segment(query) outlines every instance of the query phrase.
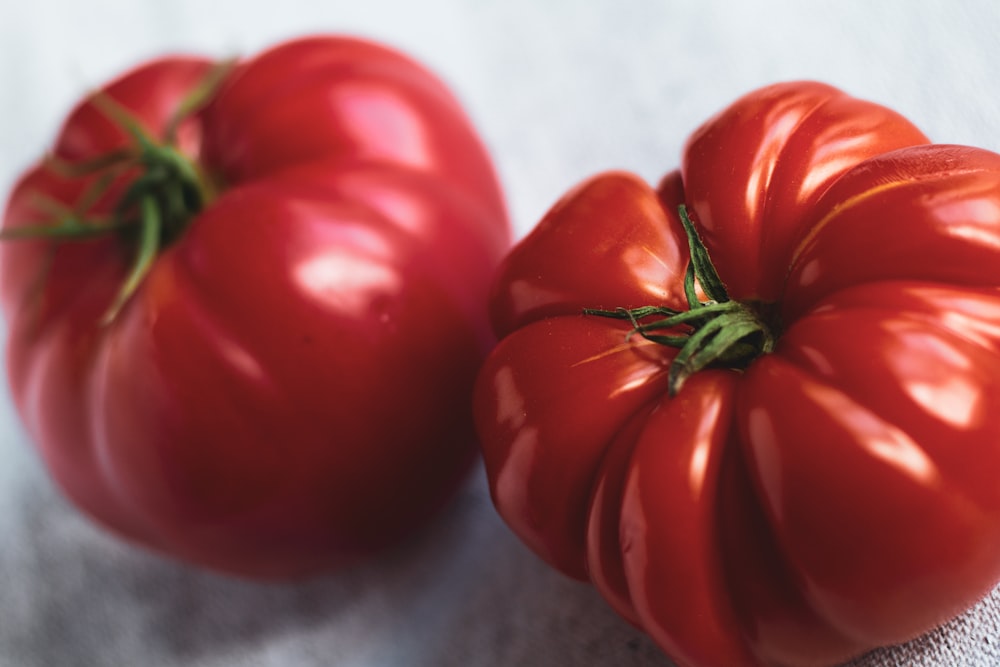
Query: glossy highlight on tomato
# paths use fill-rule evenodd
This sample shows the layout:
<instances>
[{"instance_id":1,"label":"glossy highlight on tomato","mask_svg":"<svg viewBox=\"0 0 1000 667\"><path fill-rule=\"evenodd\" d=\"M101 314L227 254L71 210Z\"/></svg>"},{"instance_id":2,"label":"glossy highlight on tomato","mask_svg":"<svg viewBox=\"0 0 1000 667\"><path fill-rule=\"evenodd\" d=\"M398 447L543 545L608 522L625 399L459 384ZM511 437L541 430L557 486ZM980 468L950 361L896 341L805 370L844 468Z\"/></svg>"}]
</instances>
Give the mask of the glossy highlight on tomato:
<instances>
[{"instance_id":1,"label":"glossy highlight on tomato","mask_svg":"<svg viewBox=\"0 0 1000 667\"><path fill-rule=\"evenodd\" d=\"M16 406L54 479L74 503L117 533L178 559L245 577L284 578L341 567L403 538L427 522L451 496L476 458L469 396L479 363L494 343L485 307L490 276L511 238L504 203L487 151L455 97L434 74L407 56L379 44L333 34L287 41L251 58L225 64L188 56L164 57L139 66L85 99L67 118L48 156L25 173L7 202L0 256L0 297L9 328L8 369Z\"/></svg>"},{"instance_id":2,"label":"glossy highlight on tomato","mask_svg":"<svg viewBox=\"0 0 1000 667\"><path fill-rule=\"evenodd\" d=\"M1000 155L967 146L935 145L898 113L820 83L792 81L750 92L697 129L685 144L680 166L654 188L627 171L598 174L567 193L503 261L494 284L490 311L500 342L480 371L475 394L476 419L494 503L508 524L539 556L569 576L591 581L614 608L649 634L680 666L699 667L754 665L832 665L875 647L908 640L961 613L1000 581L1000 382ZM736 317L744 328L735 334L729 319Z\"/></svg>"}]
</instances>

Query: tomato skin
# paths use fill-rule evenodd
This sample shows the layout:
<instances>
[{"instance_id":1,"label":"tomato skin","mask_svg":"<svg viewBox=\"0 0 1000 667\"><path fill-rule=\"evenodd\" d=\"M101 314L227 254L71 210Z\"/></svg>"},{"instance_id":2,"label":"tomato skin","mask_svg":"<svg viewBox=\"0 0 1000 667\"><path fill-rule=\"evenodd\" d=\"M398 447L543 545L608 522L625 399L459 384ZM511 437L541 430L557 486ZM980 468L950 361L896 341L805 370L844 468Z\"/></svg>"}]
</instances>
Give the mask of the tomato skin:
<instances>
[{"instance_id":1,"label":"tomato skin","mask_svg":"<svg viewBox=\"0 0 1000 667\"><path fill-rule=\"evenodd\" d=\"M1000 581L1000 488L995 482L1000 456L1000 423L990 417L1000 405L1000 156L981 149L933 144L900 115L818 83L794 82L751 92L697 130L686 145L679 171L669 172L657 188L658 208L639 178L620 171L596 175L566 194L502 262L493 288L492 317L501 339L479 374L475 393L476 421L494 500L505 521L538 555L566 574L591 581L614 608L647 633L680 665L832 665L878 646L910 640L968 608ZM673 397L666 375L678 351L631 332L630 322L581 311L661 306L687 309L683 280L689 254L677 209L685 204L731 297L755 307L777 334L776 346L741 370L709 368L693 374Z\"/></svg>"},{"instance_id":2,"label":"tomato skin","mask_svg":"<svg viewBox=\"0 0 1000 667\"><path fill-rule=\"evenodd\" d=\"M628 415L665 388L666 368L658 363L657 357L621 344L627 329L617 323L579 321L579 316L550 318L515 332L488 358L477 398L477 421L495 425L491 442L506 448L501 455L487 457L486 466L500 514L523 517L514 528L530 545L571 576L586 578L583 544L584 505L603 452L603 446ZM572 382L580 403L568 402L563 397L567 380ZM604 381L610 375L617 377L616 392L610 393ZM526 411L526 405L545 404L545 412ZM581 414L580 404L592 408Z\"/></svg>"},{"instance_id":3,"label":"tomato skin","mask_svg":"<svg viewBox=\"0 0 1000 667\"><path fill-rule=\"evenodd\" d=\"M658 192L632 174L613 172L583 184L558 203L540 223L531 243L522 244L504 260L500 272L505 278L495 282L491 299L491 313L494 327L501 336L526 323L544 317L566 314L578 315L584 307L637 306L652 302L663 302L679 307L684 303L664 287L682 279L683 269L680 262L684 241L668 220L676 214L664 209ZM546 257L587 253L589 264L547 264ZM591 214L590 210L615 212L616 218L610 229L602 216ZM678 183L676 178L665 180L662 190L675 190Z\"/></svg>"},{"instance_id":4,"label":"tomato skin","mask_svg":"<svg viewBox=\"0 0 1000 667\"><path fill-rule=\"evenodd\" d=\"M846 170L867 158L898 148L928 143L928 139L906 119L890 109L845 95L829 85L813 82L774 85L747 95L696 130L685 145L682 172L686 205L697 211L702 235L734 299L778 300L788 257L801 226L801 218L816 206L818 197ZM741 184L719 188L720 182Z\"/></svg>"},{"instance_id":5,"label":"tomato skin","mask_svg":"<svg viewBox=\"0 0 1000 667\"><path fill-rule=\"evenodd\" d=\"M207 107L180 125L176 145L210 177L215 196L177 239L163 248L141 286L109 326L99 324L132 262L132 248L115 235L82 242L10 241L0 244L3 310L11 328L7 364L17 407L59 487L82 509L120 534L184 561L249 578L288 578L342 567L401 539L429 520L461 483L475 456L472 415L465 407L478 365L495 341L484 309L491 273L509 243L510 229L489 157L457 102L431 73L408 58L379 45L342 37L324 36L293 41L237 64ZM136 68L104 90L158 138L183 99L203 81L212 63L194 58L167 58ZM26 174L11 196L3 223L9 229L47 222L36 204L39 193L71 206L94 179L66 179L42 162ZM128 136L86 101L66 120L53 152L68 162L90 159L127 145ZM387 155L379 123L371 122L338 143L344 117L359 116L373 99L408 124L385 127L400 149ZM122 186L117 183L94 209L109 212Z\"/></svg>"}]
</instances>

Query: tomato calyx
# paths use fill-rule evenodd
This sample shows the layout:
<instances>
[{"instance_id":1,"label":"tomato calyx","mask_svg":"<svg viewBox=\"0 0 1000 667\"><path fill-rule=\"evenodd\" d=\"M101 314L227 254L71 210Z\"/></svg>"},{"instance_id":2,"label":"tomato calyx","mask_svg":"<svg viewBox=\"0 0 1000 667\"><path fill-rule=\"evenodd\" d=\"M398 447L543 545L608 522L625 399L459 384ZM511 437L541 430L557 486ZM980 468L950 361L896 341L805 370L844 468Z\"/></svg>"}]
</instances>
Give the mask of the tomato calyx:
<instances>
[{"instance_id":1,"label":"tomato calyx","mask_svg":"<svg viewBox=\"0 0 1000 667\"><path fill-rule=\"evenodd\" d=\"M160 251L179 237L194 218L214 197L213 184L196 163L178 148L177 134L181 123L198 111L213 97L232 66L226 61L212 68L206 77L180 104L164 128L162 140L152 137L131 113L106 94L98 92L91 97L91 104L129 136L130 144L124 147L82 162L72 162L49 156L44 165L62 177L92 179L80 200L73 207L43 199L38 203L49 215L52 222L1 230L0 240L43 239L57 242L83 241L115 234L135 249L131 265L117 293L101 319L101 325L109 325L139 287ZM94 213L94 209L112 188L125 183L109 214Z\"/></svg>"},{"instance_id":2,"label":"tomato calyx","mask_svg":"<svg viewBox=\"0 0 1000 667\"><path fill-rule=\"evenodd\" d=\"M684 291L688 306L688 310L678 310L663 306L643 306L634 308L598 309L584 309L583 314L629 320L633 328L626 336L626 340L637 334L652 342L679 349L669 367L668 394L674 397L689 377L706 368L727 368L737 370L745 369L755 358L773 351L776 340L776 327L768 315L769 308L763 303L732 301L684 204L677 210L689 244L690 259L684 281ZM700 286L708 301L701 301L696 285Z\"/></svg>"}]
</instances>

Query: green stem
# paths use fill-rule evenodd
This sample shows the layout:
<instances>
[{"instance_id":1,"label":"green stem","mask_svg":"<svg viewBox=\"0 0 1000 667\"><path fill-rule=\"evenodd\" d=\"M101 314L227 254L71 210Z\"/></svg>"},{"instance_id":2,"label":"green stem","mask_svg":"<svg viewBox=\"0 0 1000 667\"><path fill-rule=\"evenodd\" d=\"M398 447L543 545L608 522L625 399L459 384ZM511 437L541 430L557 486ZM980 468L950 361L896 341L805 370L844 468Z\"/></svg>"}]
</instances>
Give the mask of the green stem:
<instances>
[{"instance_id":1,"label":"green stem","mask_svg":"<svg viewBox=\"0 0 1000 667\"><path fill-rule=\"evenodd\" d=\"M141 201L141 213L138 242L138 249L130 270L111 305L107 310L101 320L103 326L110 325L127 302L135 292L151 269L159 251L162 226L162 219L160 210L154 198L146 195Z\"/></svg>"},{"instance_id":2,"label":"green stem","mask_svg":"<svg viewBox=\"0 0 1000 667\"><path fill-rule=\"evenodd\" d=\"M687 212L686 206L682 204L678 208L678 213L689 243L690 261L688 274L693 274L698 280L707 296L712 300L719 303L729 301L728 293L718 274L703 242ZM694 308L698 301L692 289L688 294L689 305Z\"/></svg>"},{"instance_id":3,"label":"green stem","mask_svg":"<svg viewBox=\"0 0 1000 667\"><path fill-rule=\"evenodd\" d=\"M225 80L229 76L236 65L237 59L229 59L214 64L202 80L189 94L184 97L166 124L163 137L167 144L174 145L177 141L177 134L179 127L184 120L192 116L206 106L213 99Z\"/></svg>"},{"instance_id":4,"label":"green stem","mask_svg":"<svg viewBox=\"0 0 1000 667\"><path fill-rule=\"evenodd\" d=\"M743 369L759 356L773 351L776 340L774 325L768 322L756 306L732 301L685 206L681 205L677 210L689 244L690 259L683 285L689 310L680 311L661 306L643 306L635 308L618 308L613 310L585 309L583 314L629 320L633 326L626 339L637 333L649 341L678 349L668 371L668 393L675 396L689 377L707 368ZM696 281L710 301L701 302L697 295Z\"/></svg>"},{"instance_id":5,"label":"green stem","mask_svg":"<svg viewBox=\"0 0 1000 667\"><path fill-rule=\"evenodd\" d=\"M4 229L0 233L0 241L13 240L42 239L57 240L80 240L102 236L122 230L127 226L119 222L85 222L75 217L65 217L50 225L34 225Z\"/></svg>"},{"instance_id":6,"label":"green stem","mask_svg":"<svg viewBox=\"0 0 1000 667\"><path fill-rule=\"evenodd\" d=\"M62 177L92 179L83 187L82 195L74 206L39 197L38 206L42 213L51 213L50 221L43 224L23 226L0 231L0 240L44 239L57 242L82 241L115 233L126 243L135 243L136 249L126 277L101 320L103 326L112 323L149 273L161 249L181 235L191 221L213 197L212 185L195 162L182 154L176 145L181 124L210 103L233 68L234 61L226 61L210 69L202 81L180 102L165 126L161 141L153 138L131 112L103 91L91 96L91 104L130 138L128 145L80 162L69 162L52 156L46 160L47 167ZM116 184L124 189L109 215L94 212Z\"/></svg>"}]
</instances>

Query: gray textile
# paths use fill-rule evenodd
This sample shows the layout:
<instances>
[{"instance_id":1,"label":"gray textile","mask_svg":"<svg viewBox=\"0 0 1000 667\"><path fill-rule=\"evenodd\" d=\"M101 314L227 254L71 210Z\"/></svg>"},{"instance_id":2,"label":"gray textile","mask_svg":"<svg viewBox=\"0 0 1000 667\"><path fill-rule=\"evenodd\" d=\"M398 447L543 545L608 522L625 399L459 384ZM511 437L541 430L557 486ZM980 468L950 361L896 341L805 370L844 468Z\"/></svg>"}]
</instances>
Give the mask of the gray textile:
<instances>
[{"instance_id":1,"label":"gray textile","mask_svg":"<svg viewBox=\"0 0 1000 667\"><path fill-rule=\"evenodd\" d=\"M148 2L121 0L0 0L0 196L5 200L16 174L43 150L70 104L83 92L136 61L169 51L189 50L220 56L252 52L285 38L322 30L360 34L396 45L437 70L463 100L495 156L519 236L528 230L561 193L584 177L609 168L628 168L653 181L676 163L683 140L700 122L746 91L776 80L817 78L898 109L939 142L972 144L1000 152L1000 2L864 1L584 0L370 0L366 2L233 0ZM567 580L540 563L512 536L492 510L480 468L442 518L411 543L347 573L296 585L268 586L244 583L185 568L124 544L81 517L58 495L39 463L3 389L0 393L0 667L313 667L669 666L651 641L613 614L590 587ZM850 664L856 667L1000 665L1000 588L969 613L908 645L874 652Z\"/></svg>"}]
</instances>

